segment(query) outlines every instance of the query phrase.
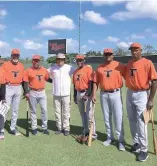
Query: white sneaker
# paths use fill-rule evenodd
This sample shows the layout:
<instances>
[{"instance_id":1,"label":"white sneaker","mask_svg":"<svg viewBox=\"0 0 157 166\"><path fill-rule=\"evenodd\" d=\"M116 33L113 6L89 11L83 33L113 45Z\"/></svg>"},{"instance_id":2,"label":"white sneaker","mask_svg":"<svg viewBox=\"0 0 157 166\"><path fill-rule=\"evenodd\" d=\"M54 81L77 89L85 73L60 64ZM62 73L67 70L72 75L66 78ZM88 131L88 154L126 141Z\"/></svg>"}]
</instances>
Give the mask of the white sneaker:
<instances>
[{"instance_id":1,"label":"white sneaker","mask_svg":"<svg viewBox=\"0 0 157 166\"><path fill-rule=\"evenodd\" d=\"M125 147L123 142L122 144L120 141L119 146L119 150L121 151L125 151Z\"/></svg>"},{"instance_id":2,"label":"white sneaker","mask_svg":"<svg viewBox=\"0 0 157 166\"><path fill-rule=\"evenodd\" d=\"M114 140L108 139L107 140L103 142L104 147L105 146L109 146L112 142L113 144Z\"/></svg>"}]
</instances>

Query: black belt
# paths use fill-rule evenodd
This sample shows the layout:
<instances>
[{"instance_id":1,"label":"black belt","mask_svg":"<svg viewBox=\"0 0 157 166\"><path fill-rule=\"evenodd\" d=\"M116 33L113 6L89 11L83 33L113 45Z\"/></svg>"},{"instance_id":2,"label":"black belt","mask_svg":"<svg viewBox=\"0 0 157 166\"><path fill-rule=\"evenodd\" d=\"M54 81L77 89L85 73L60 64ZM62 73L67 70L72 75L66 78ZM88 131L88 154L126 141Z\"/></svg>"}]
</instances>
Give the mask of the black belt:
<instances>
[{"instance_id":1,"label":"black belt","mask_svg":"<svg viewBox=\"0 0 157 166\"><path fill-rule=\"evenodd\" d=\"M78 92L82 93L86 92L86 90L81 90Z\"/></svg>"},{"instance_id":2,"label":"black belt","mask_svg":"<svg viewBox=\"0 0 157 166\"><path fill-rule=\"evenodd\" d=\"M121 89L116 89L112 90L108 90L110 91L102 90L101 91L108 93L113 93L119 91Z\"/></svg>"}]
</instances>

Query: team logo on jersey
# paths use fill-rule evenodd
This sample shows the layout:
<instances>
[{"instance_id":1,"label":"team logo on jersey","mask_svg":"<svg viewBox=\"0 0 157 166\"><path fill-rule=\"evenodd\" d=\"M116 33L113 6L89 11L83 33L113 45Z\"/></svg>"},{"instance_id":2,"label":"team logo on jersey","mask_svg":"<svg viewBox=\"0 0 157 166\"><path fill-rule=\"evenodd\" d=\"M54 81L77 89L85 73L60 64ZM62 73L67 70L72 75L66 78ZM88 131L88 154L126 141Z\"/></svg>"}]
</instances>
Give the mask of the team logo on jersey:
<instances>
[{"instance_id":1,"label":"team logo on jersey","mask_svg":"<svg viewBox=\"0 0 157 166\"><path fill-rule=\"evenodd\" d=\"M132 76L133 77L137 69L133 68L131 68L130 71L130 76Z\"/></svg>"},{"instance_id":2,"label":"team logo on jersey","mask_svg":"<svg viewBox=\"0 0 157 166\"><path fill-rule=\"evenodd\" d=\"M16 78L19 72L17 71L12 71L14 77Z\"/></svg>"},{"instance_id":3,"label":"team logo on jersey","mask_svg":"<svg viewBox=\"0 0 157 166\"><path fill-rule=\"evenodd\" d=\"M79 81L80 79L80 75L82 74L78 74L77 76L76 74L76 80Z\"/></svg>"},{"instance_id":4,"label":"team logo on jersey","mask_svg":"<svg viewBox=\"0 0 157 166\"><path fill-rule=\"evenodd\" d=\"M104 71L106 76L107 77L109 78L111 74L112 70L106 70Z\"/></svg>"},{"instance_id":5,"label":"team logo on jersey","mask_svg":"<svg viewBox=\"0 0 157 166\"><path fill-rule=\"evenodd\" d=\"M37 78L40 82L43 75L36 75Z\"/></svg>"}]
</instances>

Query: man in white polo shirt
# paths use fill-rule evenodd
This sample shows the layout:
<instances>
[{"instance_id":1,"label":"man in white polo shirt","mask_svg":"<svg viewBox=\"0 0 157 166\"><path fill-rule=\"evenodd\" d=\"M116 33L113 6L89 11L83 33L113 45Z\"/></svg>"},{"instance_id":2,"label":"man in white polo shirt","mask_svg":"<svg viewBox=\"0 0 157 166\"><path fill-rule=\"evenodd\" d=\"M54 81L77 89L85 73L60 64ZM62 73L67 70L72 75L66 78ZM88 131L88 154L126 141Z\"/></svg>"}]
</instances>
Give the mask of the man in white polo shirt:
<instances>
[{"instance_id":1,"label":"man in white polo shirt","mask_svg":"<svg viewBox=\"0 0 157 166\"><path fill-rule=\"evenodd\" d=\"M72 67L71 65L65 64L65 59L66 59L64 54L58 54L56 58L56 64L52 66L48 69L50 73L50 77L52 78L53 94L54 106L55 110L56 124L58 131L57 129L56 134L59 134L64 133L65 137L69 135L70 127L70 99L71 81L71 77L76 68Z\"/></svg>"}]
</instances>

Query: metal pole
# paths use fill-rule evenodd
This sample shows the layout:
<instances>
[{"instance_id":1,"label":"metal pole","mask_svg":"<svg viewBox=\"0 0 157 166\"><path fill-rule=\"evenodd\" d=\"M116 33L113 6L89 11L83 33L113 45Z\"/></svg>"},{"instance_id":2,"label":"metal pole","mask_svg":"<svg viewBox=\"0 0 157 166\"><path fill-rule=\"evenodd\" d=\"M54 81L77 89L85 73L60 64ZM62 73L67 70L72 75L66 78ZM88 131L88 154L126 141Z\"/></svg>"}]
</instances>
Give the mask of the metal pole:
<instances>
[{"instance_id":1,"label":"metal pole","mask_svg":"<svg viewBox=\"0 0 157 166\"><path fill-rule=\"evenodd\" d=\"M79 32L78 36L79 40L79 53L80 55L80 51L81 45L80 47L81 43L81 29L80 31L81 25L81 0L79 2Z\"/></svg>"}]
</instances>

